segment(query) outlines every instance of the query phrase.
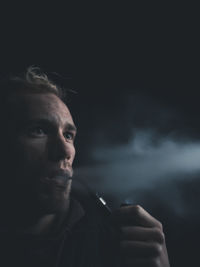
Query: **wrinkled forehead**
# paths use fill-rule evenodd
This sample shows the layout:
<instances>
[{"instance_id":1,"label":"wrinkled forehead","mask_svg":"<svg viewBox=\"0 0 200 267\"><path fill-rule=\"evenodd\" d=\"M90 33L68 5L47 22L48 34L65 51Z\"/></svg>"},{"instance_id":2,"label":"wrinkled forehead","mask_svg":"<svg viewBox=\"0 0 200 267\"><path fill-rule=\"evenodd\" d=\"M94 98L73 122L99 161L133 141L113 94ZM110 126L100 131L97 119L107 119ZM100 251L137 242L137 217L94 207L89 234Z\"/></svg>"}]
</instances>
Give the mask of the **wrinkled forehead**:
<instances>
[{"instance_id":1,"label":"wrinkled forehead","mask_svg":"<svg viewBox=\"0 0 200 267\"><path fill-rule=\"evenodd\" d=\"M9 109L8 113L11 115L14 120L18 120L22 121L26 120L47 119L54 120L58 122L59 124L63 125L67 122L73 124L74 124L71 114L68 108L64 102L55 95L51 93L46 94L40 93L42 94L25 93L27 94L20 94L12 97L10 102Z\"/></svg>"}]
</instances>

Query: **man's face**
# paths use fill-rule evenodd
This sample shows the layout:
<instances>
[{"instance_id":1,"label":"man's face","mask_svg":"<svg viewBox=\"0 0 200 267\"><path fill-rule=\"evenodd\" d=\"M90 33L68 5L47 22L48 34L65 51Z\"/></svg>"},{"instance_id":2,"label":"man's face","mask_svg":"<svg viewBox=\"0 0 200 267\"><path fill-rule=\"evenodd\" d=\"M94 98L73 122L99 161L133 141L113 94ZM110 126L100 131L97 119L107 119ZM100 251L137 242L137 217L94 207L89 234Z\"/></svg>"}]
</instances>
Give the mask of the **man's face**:
<instances>
[{"instance_id":1,"label":"man's face","mask_svg":"<svg viewBox=\"0 0 200 267\"><path fill-rule=\"evenodd\" d=\"M16 197L24 196L24 202L31 202L40 207L41 211L54 212L64 209L68 202L71 185L71 179L73 172L72 165L75 155L74 140L76 133L76 129L70 113L67 107L56 95L50 94L24 94L16 97L10 113L8 127L8 142L9 152L6 158L6 165L10 175L5 179L10 179L10 184L15 186L18 193Z\"/></svg>"}]
</instances>

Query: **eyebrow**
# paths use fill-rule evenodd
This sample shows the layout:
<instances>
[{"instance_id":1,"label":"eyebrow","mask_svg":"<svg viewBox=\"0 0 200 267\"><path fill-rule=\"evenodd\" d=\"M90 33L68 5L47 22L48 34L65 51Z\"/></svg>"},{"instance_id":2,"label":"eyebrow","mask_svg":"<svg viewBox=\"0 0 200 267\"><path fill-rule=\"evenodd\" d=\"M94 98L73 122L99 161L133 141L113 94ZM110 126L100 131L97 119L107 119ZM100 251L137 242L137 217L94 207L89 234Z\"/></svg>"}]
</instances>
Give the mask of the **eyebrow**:
<instances>
[{"instance_id":1,"label":"eyebrow","mask_svg":"<svg viewBox=\"0 0 200 267\"><path fill-rule=\"evenodd\" d=\"M48 125L53 123L55 126L55 121L53 119L45 118L34 118L29 120L28 119L27 124L36 123L48 124ZM77 133L77 128L74 124L67 122L66 122L64 126L64 128L66 128L71 131L75 131L73 132Z\"/></svg>"},{"instance_id":2,"label":"eyebrow","mask_svg":"<svg viewBox=\"0 0 200 267\"><path fill-rule=\"evenodd\" d=\"M75 131L73 132L77 132L77 128L74 124L68 123L66 123L65 126L67 128L70 130Z\"/></svg>"}]
</instances>

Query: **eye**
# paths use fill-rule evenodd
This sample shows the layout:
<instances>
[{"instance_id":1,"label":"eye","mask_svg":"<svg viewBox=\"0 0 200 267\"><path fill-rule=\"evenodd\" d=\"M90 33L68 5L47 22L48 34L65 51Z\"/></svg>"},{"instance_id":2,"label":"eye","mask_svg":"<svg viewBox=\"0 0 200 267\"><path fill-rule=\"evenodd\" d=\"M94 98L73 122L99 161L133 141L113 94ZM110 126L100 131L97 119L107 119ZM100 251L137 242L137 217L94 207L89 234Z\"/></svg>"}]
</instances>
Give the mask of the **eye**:
<instances>
[{"instance_id":1,"label":"eye","mask_svg":"<svg viewBox=\"0 0 200 267\"><path fill-rule=\"evenodd\" d=\"M70 140L74 140L74 133L70 132L66 132L62 135L64 135L65 139Z\"/></svg>"},{"instance_id":2,"label":"eye","mask_svg":"<svg viewBox=\"0 0 200 267\"><path fill-rule=\"evenodd\" d=\"M46 132L44 128L40 126L35 126L28 128L27 132L28 134L28 135L36 137L42 137L47 134L46 133Z\"/></svg>"}]
</instances>

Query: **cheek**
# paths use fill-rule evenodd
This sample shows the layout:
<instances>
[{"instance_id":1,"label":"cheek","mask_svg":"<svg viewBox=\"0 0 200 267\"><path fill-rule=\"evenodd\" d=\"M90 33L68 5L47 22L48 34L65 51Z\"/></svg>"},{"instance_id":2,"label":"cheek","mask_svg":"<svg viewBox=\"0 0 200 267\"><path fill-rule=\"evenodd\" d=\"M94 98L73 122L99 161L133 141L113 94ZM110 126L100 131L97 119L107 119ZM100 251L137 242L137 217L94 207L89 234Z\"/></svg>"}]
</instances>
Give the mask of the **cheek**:
<instances>
[{"instance_id":1,"label":"cheek","mask_svg":"<svg viewBox=\"0 0 200 267\"><path fill-rule=\"evenodd\" d=\"M32 167L30 166L37 167L35 166L42 163L45 157L46 153L46 142L30 141L26 141L26 140L22 142L19 142L16 148L16 158L19 164L22 165L23 165L23 167L27 166L28 168Z\"/></svg>"}]
</instances>

